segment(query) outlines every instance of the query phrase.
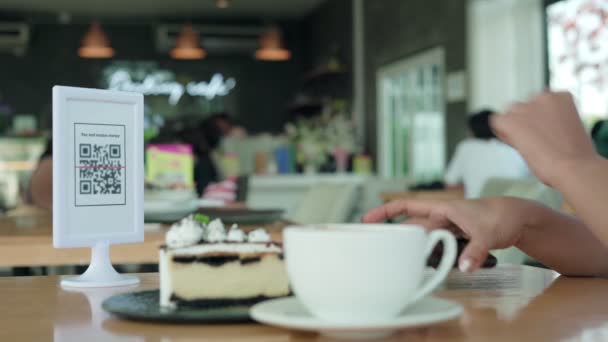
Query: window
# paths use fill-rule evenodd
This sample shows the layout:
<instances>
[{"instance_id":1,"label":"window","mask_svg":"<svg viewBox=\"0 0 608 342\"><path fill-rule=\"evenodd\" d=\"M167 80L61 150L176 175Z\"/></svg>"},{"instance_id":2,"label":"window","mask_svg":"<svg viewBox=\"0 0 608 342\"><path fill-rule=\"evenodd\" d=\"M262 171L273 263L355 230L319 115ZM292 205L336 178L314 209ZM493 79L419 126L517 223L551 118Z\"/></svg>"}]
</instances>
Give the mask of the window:
<instances>
[{"instance_id":1,"label":"window","mask_svg":"<svg viewBox=\"0 0 608 342\"><path fill-rule=\"evenodd\" d=\"M577 100L579 110L584 121L588 124L600 118L606 117L608 113L608 46L606 42L608 38L608 2L591 0L568 0L551 4L547 8L548 55L549 59L550 85L553 90L569 90Z\"/></svg>"},{"instance_id":2,"label":"window","mask_svg":"<svg viewBox=\"0 0 608 342\"><path fill-rule=\"evenodd\" d=\"M426 52L413 56L380 68L377 75L378 93L378 122L379 172L384 177L407 177L416 182L426 182L441 179L445 166L445 113L443 93L444 53L443 48L436 48Z\"/></svg>"}]
</instances>

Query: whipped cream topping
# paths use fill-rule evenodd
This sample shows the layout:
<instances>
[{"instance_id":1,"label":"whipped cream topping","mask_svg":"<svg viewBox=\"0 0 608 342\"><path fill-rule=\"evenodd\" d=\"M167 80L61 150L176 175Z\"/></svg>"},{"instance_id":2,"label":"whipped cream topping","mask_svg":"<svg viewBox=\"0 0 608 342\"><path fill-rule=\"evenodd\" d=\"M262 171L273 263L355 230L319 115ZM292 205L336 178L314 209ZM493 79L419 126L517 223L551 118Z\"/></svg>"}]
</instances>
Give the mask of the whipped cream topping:
<instances>
[{"instance_id":1,"label":"whipped cream topping","mask_svg":"<svg viewBox=\"0 0 608 342\"><path fill-rule=\"evenodd\" d=\"M262 228L259 228L249 232L248 237L248 242L255 242L259 243L264 242L268 242L272 241L268 233Z\"/></svg>"},{"instance_id":2,"label":"whipped cream topping","mask_svg":"<svg viewBox=\"0 0 608 342\"><path fill-rule=\"evenodd\" d=\"M271 238L267 232L262 228L255 229L248 234L238 228L237 224L232 225L228 232L220 219L214 219L206 225L202 224L191 215L172 225L171 229L166 233L166 245L170 248L183 248L201 244L201 242L212 244L219 244L226 242L241 244L254 243L266 243L271 242Z\"/></svg>"},{"instance_id":3,"label":"whipped cream topping","mask_svg":"<svg viewBox=\"0 0 608 342\"><path fill-rule=\"evenodd\" d=\"M204 231L198 222L194 220L193 216L191 215L173 225L166 235L166 245L172 248L178 248L190 246L197 244L203 236Z\"/></svg>"},{"instance_id":4,"label":"whipped cream topping","mask_svg":"<svg viewBox=\"0 0 608 342\"><path fill-rule=\"evenodd\" d=\"M228 232L227 236L226 241L231 242L244 242L246 239L245 233L242 230L241 231L235 223L230 229Z\"/></svg>"},{"instance_id":5,"label":"whipped cream topping","mask_svg":"<svg viewBox=\"0 0 608 342\"><path fill-rule=\"evenodd\" d=\"M219 242L223 242L226 238L226 233L224 225L220 219L215 219L210 222L205 228L203 236L203 240L210 243Z\"/></svg>"}]
</instances>

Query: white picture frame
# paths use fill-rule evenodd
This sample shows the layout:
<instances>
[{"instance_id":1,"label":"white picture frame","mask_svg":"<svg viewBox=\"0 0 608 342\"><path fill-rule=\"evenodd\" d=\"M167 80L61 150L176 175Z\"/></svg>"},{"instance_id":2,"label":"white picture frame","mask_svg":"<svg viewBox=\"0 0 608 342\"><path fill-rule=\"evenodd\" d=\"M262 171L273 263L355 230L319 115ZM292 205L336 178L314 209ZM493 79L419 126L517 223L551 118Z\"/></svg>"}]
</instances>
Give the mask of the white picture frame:
<instances>
[{"instance_id":1,"label":"white picture frame","mask_svg":"<svg viewBox=\"0 0 608 342\"><path fill-rule=\"evenodd\" d=\"M100 244L109 245L142 242L144 238L143 195L144 166L143 161L143 94L59 86L54 86L53 92L53 245L57 248L93 247ZM103 153L93 154L98 147L108 157L99 157ZM93 159L84 157L94 155Z\"/></svg>"}]
</instances>

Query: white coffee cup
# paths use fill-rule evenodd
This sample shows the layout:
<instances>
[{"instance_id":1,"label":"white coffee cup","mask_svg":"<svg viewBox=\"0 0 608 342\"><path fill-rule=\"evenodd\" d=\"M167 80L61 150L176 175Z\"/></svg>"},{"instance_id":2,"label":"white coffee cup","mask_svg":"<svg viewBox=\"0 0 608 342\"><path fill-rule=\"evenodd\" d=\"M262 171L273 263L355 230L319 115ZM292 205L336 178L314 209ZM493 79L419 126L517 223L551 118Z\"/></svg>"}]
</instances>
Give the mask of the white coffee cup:
<instances>
[{"instance_id":1,"label":"white coffee cup","mask_svg":"<svg viewBox=\"0 0 608 342\"><path fill-rule=\"evenodd\" d=\"M299 300L314 316L327 321L338 323L371 323L394 317L410 305L428 295L441 284L452 268L457 255L456 240L450 232L443 230L426 231L423 227L414 225L374 224L343 224L345 225L309 226L290 226L284 232L284 244L286 265L293 292ZM428 279L423 282L426 262L435 246L439 241L443 242L443 257L435 273Z\"/></svg>"}]
</instances>

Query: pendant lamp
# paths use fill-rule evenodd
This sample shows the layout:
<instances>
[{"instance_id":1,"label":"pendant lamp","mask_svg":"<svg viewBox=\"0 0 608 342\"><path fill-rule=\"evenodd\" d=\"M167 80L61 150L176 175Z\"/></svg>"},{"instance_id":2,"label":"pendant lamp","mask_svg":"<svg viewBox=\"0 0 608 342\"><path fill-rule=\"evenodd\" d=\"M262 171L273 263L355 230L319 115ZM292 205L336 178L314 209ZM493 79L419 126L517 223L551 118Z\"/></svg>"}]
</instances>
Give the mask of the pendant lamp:
<instances>
[{"instance_id":1,"label":"pendant lamp","mask_svg":"<svg viewBox=\"0 0 608 342\"><path fill-rule=\"evenodd\" d=\"M266 61L285 61L291 59L291 52L285 48L282 37L282 33L279 27L270 25L260 37L259 42L259 47L255 54L256 59Z\"/></svg>"},{"instance_id":2,"label":"pendant lamp","mask_svg":"<svg viewBox=\"0 0 608 342\"><path fill-rule=\"evenodd\" d=\"M114 56L114 50L111 46L109 39L103 30L100 23L98 21L94 21L91 25L89 29L85 34L82 40L82 44L78 51L79 56L83 58L110 58Z\"/></svg>"},{"instance_id":3,"label":"pendant lamp","mask_svg":"<svg viewBox=\"0 0 608 342\"><path fill-rule=\"evenodd\" d=\"M171 57L175 59L181 59L188 60L201 59L205 57L206 53L204 49L200 46L200 36L189 23L188 25L184 25L176 40L175 46L170 52Z\"/></svg>"}]
</instances>

